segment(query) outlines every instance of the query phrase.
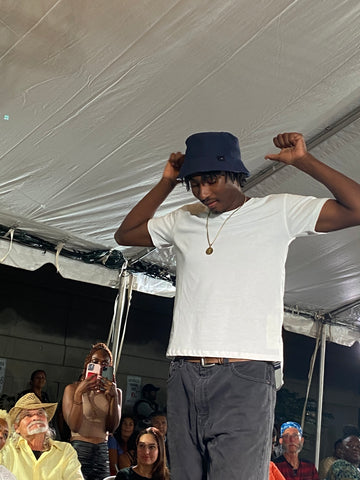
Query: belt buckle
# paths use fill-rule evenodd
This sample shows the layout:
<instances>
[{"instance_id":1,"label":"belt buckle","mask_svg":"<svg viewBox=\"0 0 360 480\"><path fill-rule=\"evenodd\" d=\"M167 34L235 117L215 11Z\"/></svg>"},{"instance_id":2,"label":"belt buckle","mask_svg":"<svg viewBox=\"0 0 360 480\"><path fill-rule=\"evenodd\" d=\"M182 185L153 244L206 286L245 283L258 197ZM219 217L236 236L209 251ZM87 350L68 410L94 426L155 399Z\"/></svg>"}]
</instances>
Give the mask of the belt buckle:
<instances>
[{"instance_id":1,"label":"belt buckle","mask_svg":"<svg viewBox=\"0 0 360 480\"><path fill-rule=\"evenodd\" d=\"M205 363L205 361L206 357L200 357L200 362L202 367L211 367L217 365L214 363Z\"/></svg>"}]
</instances>

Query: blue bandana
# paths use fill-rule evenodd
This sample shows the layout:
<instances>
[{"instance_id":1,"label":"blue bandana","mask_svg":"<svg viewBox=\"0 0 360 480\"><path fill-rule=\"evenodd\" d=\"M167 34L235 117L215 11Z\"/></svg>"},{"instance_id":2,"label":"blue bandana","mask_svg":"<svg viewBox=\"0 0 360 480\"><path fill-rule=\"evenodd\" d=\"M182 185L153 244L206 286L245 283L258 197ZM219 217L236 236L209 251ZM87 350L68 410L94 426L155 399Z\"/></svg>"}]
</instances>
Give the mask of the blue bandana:
<instances>
[{"instance_id":1,"label":"blue bandana","mask_svg":"<svg viewBox=\"0 0 360 480\"><path fill-rule=\"evenodd\" d=\"M300 435L302 436L302 429L300 425L298 423L289 421L282 424L280 430L280 436L282 437L285 430L289 428L293 428L297 429Z\"/></svg>"}]
</instances>

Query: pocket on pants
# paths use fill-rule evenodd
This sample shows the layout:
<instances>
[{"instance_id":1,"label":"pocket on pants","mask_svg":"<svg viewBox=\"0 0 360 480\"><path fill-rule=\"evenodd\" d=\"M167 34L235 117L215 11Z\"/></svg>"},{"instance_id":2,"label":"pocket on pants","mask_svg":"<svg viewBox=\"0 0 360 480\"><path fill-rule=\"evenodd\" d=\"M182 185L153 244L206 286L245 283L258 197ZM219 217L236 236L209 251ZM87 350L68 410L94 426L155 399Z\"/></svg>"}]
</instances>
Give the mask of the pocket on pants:
<instances>
[{"instance_id":1,"label":"pocket on pants","mask_svg":"<svg viewBox=\"0 0 360 480\"><path fill-rule=\"evenodd\" d=\"M168 385L173 382L179 371L182 365L182 361L177 360L173 360L170 362L169 371L167 382Z\"/></svg>"},{"instance_id":2,"label":"pocket on pants","mask_svg":"<svg viewBox=\"0 0 360 480\"><path fill-rule=\"evenodd\" d=\"M245 380L252 381L257 383L261 383L273 386L275 389L274 366L269 362L250 360L252 361L230 363L231 369L234 375Z\"/></svg>"}]
</instances>

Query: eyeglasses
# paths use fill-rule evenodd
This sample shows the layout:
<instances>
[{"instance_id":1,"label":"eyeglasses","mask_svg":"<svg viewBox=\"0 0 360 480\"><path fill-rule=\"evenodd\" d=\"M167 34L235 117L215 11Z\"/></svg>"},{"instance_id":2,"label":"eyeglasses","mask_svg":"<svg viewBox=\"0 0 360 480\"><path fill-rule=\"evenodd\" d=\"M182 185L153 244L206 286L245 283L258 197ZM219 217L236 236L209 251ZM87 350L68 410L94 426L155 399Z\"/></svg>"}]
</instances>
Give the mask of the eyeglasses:
<instances>
[{"instance_id":1,"label":"eyeglasses","mask_svg":"<svg viewBox=\"0 0 360 480\"><path fill-rule=\"evenodd\" d=\"M285 434L281 436L283 437L280 437L287 441L290 440L294 440L302 438L300 437L302 436L298 433L295 433L291 434Z\"/></svg>"}]
</instances>

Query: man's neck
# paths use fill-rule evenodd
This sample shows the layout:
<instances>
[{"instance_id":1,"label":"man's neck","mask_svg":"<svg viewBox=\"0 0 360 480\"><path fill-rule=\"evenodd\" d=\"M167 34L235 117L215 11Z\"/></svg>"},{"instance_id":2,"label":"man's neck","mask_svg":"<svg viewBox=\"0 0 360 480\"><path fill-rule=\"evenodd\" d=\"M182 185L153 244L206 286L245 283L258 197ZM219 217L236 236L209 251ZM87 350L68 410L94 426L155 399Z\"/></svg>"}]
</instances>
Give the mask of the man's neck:
<instances>
[{"instance_id":1,"label":"man's neck","mask_svg":"<svg viewBox=\"0 0 360 480\"><path fill-rule=\"evenodd\" d=\"M40 451L44 451L45 449L45 433L40 433L33 435L29 435L26 439L31 449L31 450Z\"/></svg>"},{"instance_id":2,"label":"man's neck","mask_svg":"<svg viewBox=\"0 0 360 480\"><path fill-rule=\"evenodd\" d=\"M298 455L298 453L290 453L286 452L283 454L288 463L295 469L298 469L300 462Z\"/></svg>"}]
</instances>

